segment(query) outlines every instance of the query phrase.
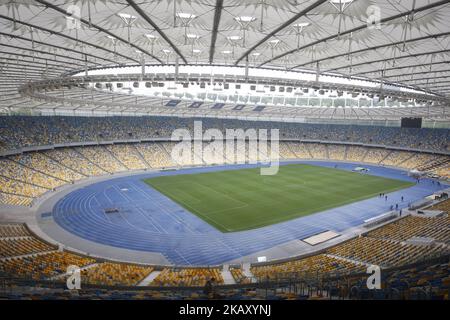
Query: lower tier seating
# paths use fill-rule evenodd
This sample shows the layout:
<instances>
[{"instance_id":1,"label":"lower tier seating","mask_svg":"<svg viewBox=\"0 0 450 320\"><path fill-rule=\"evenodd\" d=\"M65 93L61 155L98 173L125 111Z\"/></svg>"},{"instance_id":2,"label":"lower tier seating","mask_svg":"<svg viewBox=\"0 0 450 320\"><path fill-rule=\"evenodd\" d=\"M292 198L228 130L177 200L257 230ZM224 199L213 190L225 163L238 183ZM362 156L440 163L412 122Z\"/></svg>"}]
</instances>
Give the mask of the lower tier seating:
<instances>
[{"instance_id":1,"label":"lower tier seating","mask_svg":"<svg viewBox=\"0 0 450 320\"><path fill-rule=\"evenodd\" d=\"M53 189L68 183L88 177L133 170L168 168L173 167L224 163L228 164L248 162L265 161L270 158L276 158L270 145L266 150L260 149L250 150L250 143L235 148L234 154L228 154L224 144L222 154L213 148L204 148L204 152L200 154L194 153L190 155L182 152L173 152L177 143L171 142L147 142L145 143L107 145L67 148L28 153L0 158L0 204L17 205L31 205L36 198ZM321 159L325 160L365 162L380 165L389 165L402 167L406 169L423 169L430 173L447 179L450 175L448 162L450 157L429 154L420 154L404 151L398 151L379 148L312 143L288 142L281 142L279 146L279 155L281 159ZM172 153L177 156L172 160ZM209 146L203 142L203 147ZM191 146L192 152L195 147Z\"/></svg>"}]
</instances>

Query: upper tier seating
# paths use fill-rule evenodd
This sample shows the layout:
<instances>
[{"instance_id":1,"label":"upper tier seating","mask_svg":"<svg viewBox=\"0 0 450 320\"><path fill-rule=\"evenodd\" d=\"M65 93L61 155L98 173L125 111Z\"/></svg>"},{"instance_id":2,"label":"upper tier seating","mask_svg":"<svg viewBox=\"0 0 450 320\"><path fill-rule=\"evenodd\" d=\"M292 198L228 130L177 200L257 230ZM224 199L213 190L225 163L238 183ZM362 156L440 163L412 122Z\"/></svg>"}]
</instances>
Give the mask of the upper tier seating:
<instances>
[{"instance_id":1,"label":"upper tier seating","mask_svg":"<svg viewBox=\"0 0 450 320\"><path fill-rule=\"evenodd\" d=\"M105 141L169 137L175 129L183 128L193 131L193 122L200 119L188 119L164 117L76 117L54 116L50 117L12 116L0 116L0 151L16 149L23 147L45 145L51 145L70 142ZM387 127L343 125L316 124L273 122L261 122L226 119L227 120L207 118L202 120L203 129L216 128L220 130L240 128L269 129L275 128L280 130L280 138L308 139L313 140L353 142L442 151L450 150L448 129L422 129Z\"/></svg>"}]
</instances>

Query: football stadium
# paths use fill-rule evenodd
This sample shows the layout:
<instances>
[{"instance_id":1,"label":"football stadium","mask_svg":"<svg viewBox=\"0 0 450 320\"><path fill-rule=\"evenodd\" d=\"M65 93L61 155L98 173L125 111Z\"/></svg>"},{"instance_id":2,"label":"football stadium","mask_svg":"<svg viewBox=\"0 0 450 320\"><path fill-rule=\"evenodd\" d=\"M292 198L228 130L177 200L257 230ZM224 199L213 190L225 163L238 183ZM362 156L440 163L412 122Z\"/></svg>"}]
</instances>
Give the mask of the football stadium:
<instances>
[{"instance_id":1,"label":"football stadium","mask_svg":"<svg viewBox=\"0 0 450 320\"><path fill-rule=\"evenodd\" d=\"M126 0L0 0L0 300L449 300L450 281L450 48L450 1L431 0L168 0L148 1Z\"/></svg>"}]
</instances>

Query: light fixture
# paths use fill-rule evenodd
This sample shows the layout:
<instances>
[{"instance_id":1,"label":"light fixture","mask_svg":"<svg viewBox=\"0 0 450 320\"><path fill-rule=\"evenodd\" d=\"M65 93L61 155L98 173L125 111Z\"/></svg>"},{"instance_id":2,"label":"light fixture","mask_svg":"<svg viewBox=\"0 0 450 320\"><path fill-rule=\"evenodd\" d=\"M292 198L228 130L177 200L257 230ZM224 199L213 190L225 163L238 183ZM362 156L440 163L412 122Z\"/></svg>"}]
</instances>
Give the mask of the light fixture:
<instances>
[{"instance_id":1,"label":"light fixture","mask_svg":"<svg viewBox=\"0 0 450 320\"><path fill-rule=\"evenodd\" d=\"M180 19L185 21L187 20L191 20L196 18L196 15L194 14L181 12L177 12L179 13L176 13L176 17Z\"/></svg>"},{"instance_id":2,"label":"light fixture","mask_svg":"<svg viewBox=\"0 0 450 320\"><path fill-rule=\"evenodd\" d=\"M279 39L276 39L272 40L268 41L268 42L270 46L274 46L279 45L277 44L281 41Z\"/></svg>"},{"instance_id":3,"label":"light fixture","mask_svg":"<svg viewBox=\"0 0 450 320\"><path fill-rule=\"evenodd\" d=\"M294 30L296 34L297 38L297 48L301 47L300 46L300 37L302 32L304 28L310 25L310 23L308 22L298 22L300 23L293 24L292 27Z\"/></svg>"},{"instance_id":4,"label":"light fixture","mask_svg":"<svg viewBox=\"0 0 450 320\"><path fill-rule=\"evenodd\" d=\"M158 37L152 34L145 34L146 39L147 38L151 45L151 52L152 56L154 52L154 46L156 42L158 39Z\"/></svg>"},{"instance_id":5,"label":"light fixture","mask_svg":"<svg viewBox=\"0 0 450 320\"><path fill-rule=\"evenodd\" d=\"M137 17L130 14L124 13L118 13L117 15L123 20L128 29L128 42L130 46L131 44L131 39L130 41L131 35L131 27L135 22L137 19Z\"/></svg>"},{"instance_id":6,"label":"light fixture","mask_svg":"<svg viewBox=\"0 0 450 320\"><path fill-rule=\"evenodd\" d=\"M161 50L166 57L167 59L167 64L169 64L169 58L172 52L171 50L167 49L163 49Z\"/></svg>"},{"instance_id":7,"label":"light fixture","mask_svg":"<svg viewBox=\"0 0 450 320\"><path fill-rule=\"evenodd\" d=\"M229 36L226 38L230 41L238 41L242 39L242 37L240 36L234 35L236 36Z\"/></svg>"},{"instance_id":8,"label":"light fixture","mask_svg":"<svg viewBox=\"0 0 450 320\"><path fill-rule=\"evenodd\" d=\"M280 42L280 40L278 39L275 39L268 41L268 44L271 49L272 57L273 59L274 55L274 50L278 45Z\"/></svg>"},{"instance_id":9,"label":"light fixture","mask_svg":"<svg viewBox=\"0 0 450 320\"><path fill-rule=\"evenodd\" d=\"M187 38L187 29L190 24L197 16L194 14L182 12L178 12L174 15L181 21L181 23L185 30L184 35L185 33L185 41ZM176 28L176 25L175 26ZM185 43L186 45L186 42Z\"/></svg>"},{"instance_id":10,"label":"light fixture","mask_svg":"<svg viewBox=\"0 0 450 320\"><path fill-rule=\"evenodd\" d=\"M234 18L237 22L242 23L250 23L256 21L256 18L255 17L247 16L239 16Z\"/></svg>"},{"instance_id":11,"label":"light fixture","mask_svg":"<svg viewBox=\"0 0 450 320\"><path fill-rule=\"evenodd\" d=\"M257 52L252 53L251 55L253 58L253 63L256 64L256 60L261 56L261 53Z\"/></svg>"},{"instance_id":12,"label":"light fixture","mask_svg":"<svg viewBox=\"0 0 450 320\"><path fill-rule=\"evenodd\" d=\"M193 49L192 51L192 55L196 57L196 64L198 63L198 59L200 55L202 52L202 50L198 49Z\"/></svg>"},{"instance_id":13,"label":"light fixture","mask_svg":"<svg viewBox=\"0 0 450 320\"><path fill-rule=\"evenodd\" d=\"M338 11L339 19L338 31L338 35L339 37L341 33L342 19L343 21L344 12L351 4L355 0L329 0L330 4Z\"/></svg>"},{"instance_id":14,"label":"light fixture","mask_svg":"<svg viewBox=\"0 0 450 320\"><path fill-rule=\"evenodd\" d=\"M239 17L235 17L234 19L240 26L243 32L243 47L245 47L246 37L246 32L252 22L256 21L256 19L255 17L247 16L237 16Z\"/></svg>"},{"instance_id":15,"label":"light fixture","mask_svg":"<svg viewBox=\"0 0 450 320\"><path fill-rule=\"evenodd\" d=\"M234 58L235 48L238 44L239 41L243 39L242 38L241 36L233 35L232 36L228 36L227 39L232 47L232 53Z\"/></svg>"},{"instance_id":16,"label":"light fixture","mask_svg":"<svg viewBox=\"0 0 450 320\"><path fill-rule=\"evenodd\" d=\"M355 0L329 0L330 3L337 4L347 4L354 1Z\"/></svg>"},{"instance_id":17,"label":"light fixture","mask_svg":"<svg viewBox=\"0 0 450 320\"><path fill-rule=\"evenodd\" d=\"M199 39L200 37L199 35L193 34L186 34L186 37L189 39Z\"/></svg>"},{"instance_id":18,"label":"light fixture","mask_svg":"<svg viewBox=\"0 0 450 320\"><path fill-rule=\"evenodd\" d=\"M146 34L145 37L148 39L152 41L153 40L157 40L155 39L159 38L154 35L150 34Z\"/></svg>"},{"instance_id":19,"label":"light fixture","mask_svg":"<svg viewBox=\"0 0 450 320\"><path fill-rule=\"evenodd\" d=\"M229 62L228 61L229 56L233 55L233 51L229 50L225 50L221 51L221 52L224 57L225 63Z\"/></svg>"}]
</instances>

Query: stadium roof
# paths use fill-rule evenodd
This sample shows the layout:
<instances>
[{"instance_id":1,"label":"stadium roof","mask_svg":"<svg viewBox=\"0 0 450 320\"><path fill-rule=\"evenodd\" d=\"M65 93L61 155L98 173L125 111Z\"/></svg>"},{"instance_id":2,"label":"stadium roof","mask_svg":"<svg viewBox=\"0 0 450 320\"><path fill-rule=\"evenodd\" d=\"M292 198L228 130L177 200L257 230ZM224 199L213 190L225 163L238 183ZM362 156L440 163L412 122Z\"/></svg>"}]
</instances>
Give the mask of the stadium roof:
<instances>
[{"instance_id":1,"label":"stadium roof","mask_svg":"<svg viewBox=\"0 0 450 320\"><path fill-rule=\"evenodd\" d=\"M360 77L416 87L445 96L450 95L450 2L431 0L248 0L159 0L153 1L131 0L0 0L0 86L4 92L28 81L57 77L82 71L86 69L122 65L205 64L278 68L295 71L310 71Z\"/></svg>"}]
</instances>

